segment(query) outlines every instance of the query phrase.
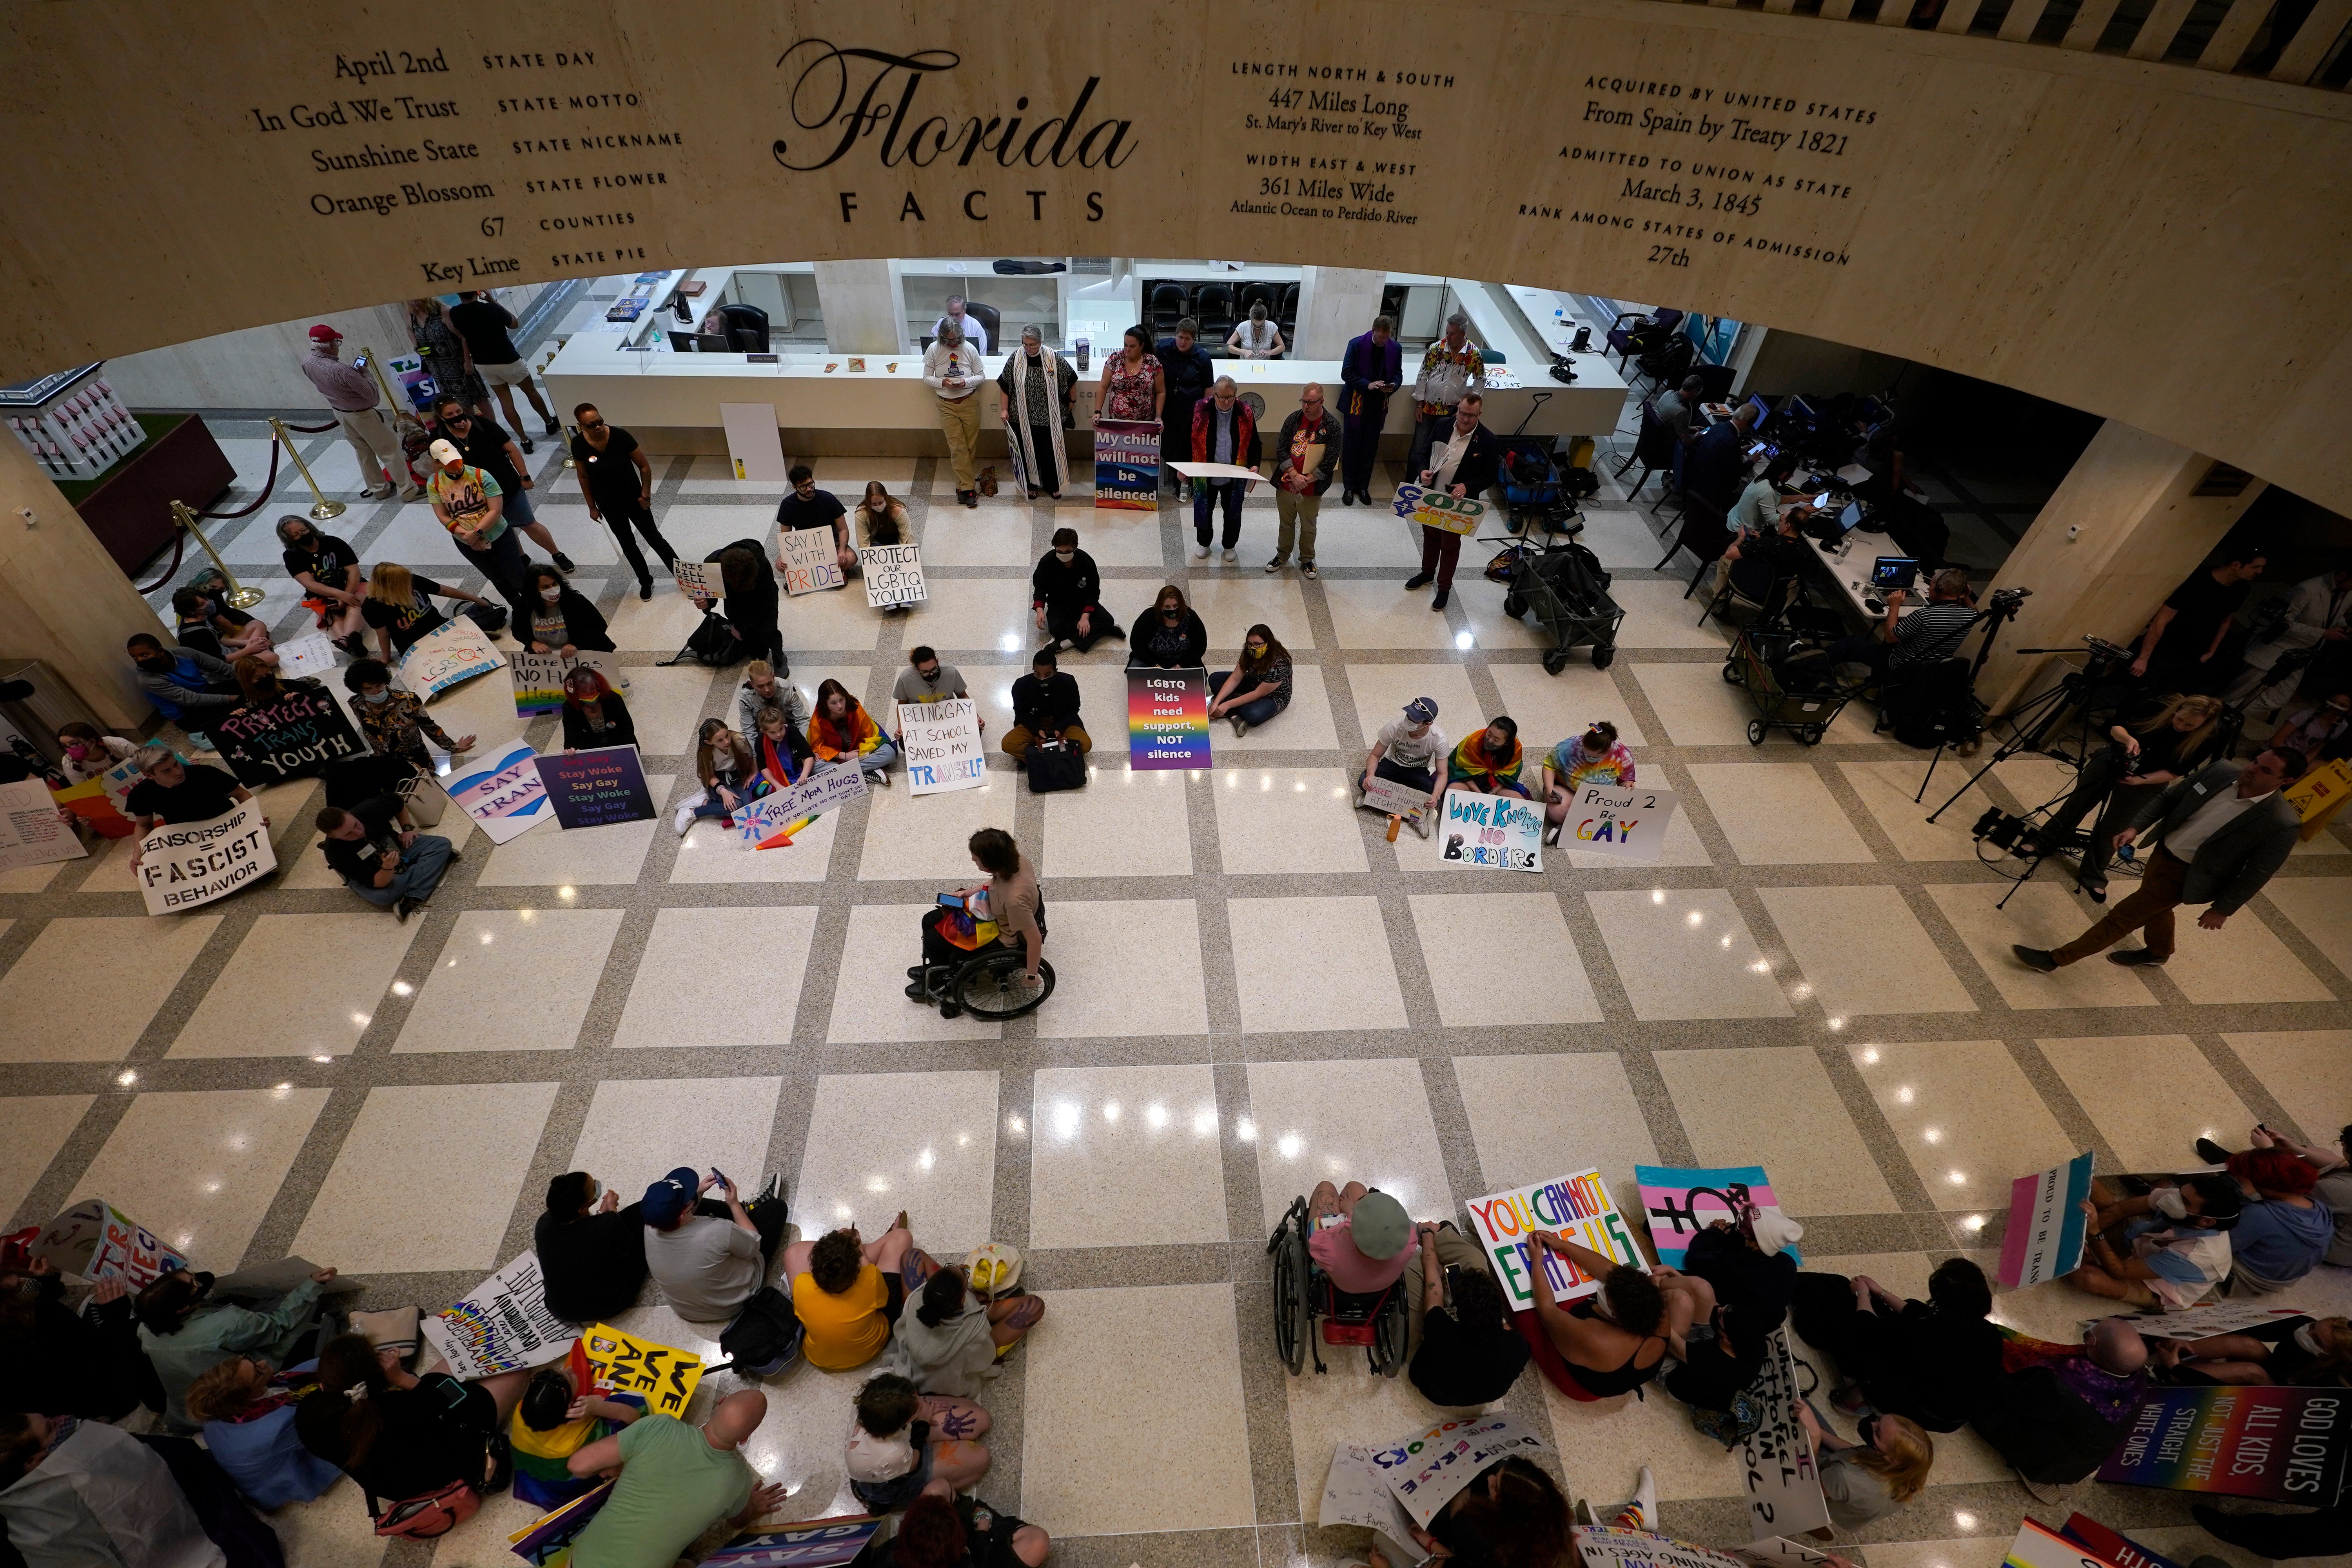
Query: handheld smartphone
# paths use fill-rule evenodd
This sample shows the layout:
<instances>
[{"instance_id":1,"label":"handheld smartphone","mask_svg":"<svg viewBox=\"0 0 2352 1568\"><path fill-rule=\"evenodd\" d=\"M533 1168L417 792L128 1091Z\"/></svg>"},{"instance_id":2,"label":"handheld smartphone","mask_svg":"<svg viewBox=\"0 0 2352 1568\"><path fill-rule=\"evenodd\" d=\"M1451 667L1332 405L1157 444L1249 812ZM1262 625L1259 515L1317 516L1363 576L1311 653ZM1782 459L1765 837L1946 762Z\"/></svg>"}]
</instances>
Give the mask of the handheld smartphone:
<instances>
[{"instance_id":1,"label":"handheld smartphone","mask_svg":"<svg viewBox=\"0 0 2352 1568\"><path fill-rule=\"evenodd\" d=\"M355 357L352 363L354 367L363 371L367 369L371 363L368 355L363 352Z\"/></svg>"},{"instance_id":2,"label":"handheld smartphone","mask_svg":"<svg viewBox=\"0 0 2352 1568\"><path fill-rule=\"evenodd\" d=\"M942 907L960 910L966 908L965 900L960 896L952 893L943 893L938 896L938 904Z\"/></svg>"},{"instance_id":3,"label":"handheld smartphone","mask_svg":"<svg viewBox=\"0 0 2352 1568\"><path fill-rule=\"evenodd\" d=\"M714 1166L709 1169L709 1173L721 1189L730 1184L729 1179Z\"/></svg>"}]
</instances>

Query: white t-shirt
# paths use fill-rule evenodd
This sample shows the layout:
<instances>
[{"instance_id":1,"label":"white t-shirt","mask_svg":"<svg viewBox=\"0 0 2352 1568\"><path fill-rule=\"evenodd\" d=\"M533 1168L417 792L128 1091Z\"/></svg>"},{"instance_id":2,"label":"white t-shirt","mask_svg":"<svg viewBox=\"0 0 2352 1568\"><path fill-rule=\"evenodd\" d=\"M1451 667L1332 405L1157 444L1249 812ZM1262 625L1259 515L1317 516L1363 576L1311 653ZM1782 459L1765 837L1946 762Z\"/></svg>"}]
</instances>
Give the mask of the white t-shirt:
<instances>
[{"instance_id":1,"label":"white t-shirt","mask_svg":"<svg viewBox=\"0 0 2352 1568\"><path fill-rule=\"evenodd\" d=\"M1384 748L1383 756L1402 767L1428 769L1438 765L1450 751L1448 740L1433 722L1426 733L1417 738L1411 734L1412 721L1401 716L1391 721L1378 732L1377 741Z\"/></svg>"},{"instance_id":2,"label":"white t-shirt","mask_svg":"<svg viewBox=\"0 0 2352 1568\"><path fill-rule=\"evenodd\" d=\"M1448 431L1446 441L1432 447L1431 461L1433 476L1429 488L1442 491L1448 490L1454 482L1454 473L1478 427L1475 424L1470 433L1465 435L1456 428Z\"/></svg>"},{"instance_id":3,"label":"white t-shirt","mask_svg":"<svg viewBox=\"0 0 2352 1568\"><path fill-rule=\"evenodd\" d=\"M2269 794L2252 797L2241 797L2233 789L2209 800L2163 840L2163 847L2176 858L2190 861L2210 837L2245 812L2269 799Z\"/></svg>"},{"instance_id":4,"label":"white t-shirt","mask_svg":"<svg viewBox=\"0 0 2352 1568\"><path fill-rule=\"evenodd\" d=\"M888 1437L878 1437L866 1431L854 1415L846 1447L845 1470L851 1479L870 1483L892 1480L907 1475L914 1468L917 1458L910 1441L911 1425Z\"/></svg>"}]
</instances>

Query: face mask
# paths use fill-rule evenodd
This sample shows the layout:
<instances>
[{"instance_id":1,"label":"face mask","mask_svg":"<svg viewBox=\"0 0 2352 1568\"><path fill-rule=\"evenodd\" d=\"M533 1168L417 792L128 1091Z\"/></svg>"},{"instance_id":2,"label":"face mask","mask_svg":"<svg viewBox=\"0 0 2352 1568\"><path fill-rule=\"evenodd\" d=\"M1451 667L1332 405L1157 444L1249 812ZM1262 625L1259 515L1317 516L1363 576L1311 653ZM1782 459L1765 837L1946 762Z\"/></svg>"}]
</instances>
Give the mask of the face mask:
<instances>
[{"instance_id":1,"label":"face mask","mask_svg":"<svg viewBox=\"0 0 2352 1568\"><path fill-rule=\"evenodd\" d=\"M83 760L90 754L90 748L83 742L77 741L68 742L65 748L68 756L78 761Z\"/></svg>"},{"instance_id":2,"label":"face mask","mask_svg":"<svg viewBox=\"0 0 2352 1568\"><path fill-rule=\"evenodd\" d=\"M2184 1198L2179 1188L2159 1189L2151 1194L2152 1205L2157 1211L2173 1219L2187 1219L2189 1215Z\"/></svg>"},{"instance_id":3,"label":"face mask","mask_svg":"<svg viewBox=\"0 0 2352 1568\"><path fill-rule=\"evenodd\" d=\"M1075 557L1075 551L1055 551L1055 555L1058 561L1065 564L1072 563Z\"/></svg>"},{"instance_id":4,"label":"face mask","mask_svg":"<svg viewBox=\"0 0 2352 1568\"><path fill-rule=\"evenodd\" d=\"M1247 656L1253 659L1260 658L1265 656L1266 648L1261 645L1253 645L1246 648Z\"/></svg>"},{"instance_id":5,"label":"face mask","mask_svg":"<svg viewBox=\"0 0 2352 1568\"><path fill-rule=\"evenodd\" d=\"M544 602L554 603L560 599L562 593L562 588L550 587L541 590L541 596Z\"/></svg>"},{"instance_id":6,"label":"face mask","mask_svg":"<svg viewBox=\"0 0 2352 1568\"><path fill-rule=\"evenodd\" d=\"M1874 1436L1878 1420L1877 1416L1874 1415L1864 1418L1857 1426L1857 1434L1860 1443L1866 1447L1875 1447Z\"/></svg>"},{"instance_id":7,"label":"face mask","mask_svg":"<svg viewBox=\"0 0 2352 1568\"><path fill-rule=\"evenodd\" d=\"M2295 1331L2293 1337L2295 1343L2307 1352L2315 1355L2324 1355L2327 1352L2315 1332L2317 1323L2306 1323Z\"/></svg>"},{"instance_id":8,"label":"face mask","mask_svg":"<svg viewBox=\"0 0 2352 1568\"><path fill-rule=\"evenodd\" d=\"M391 694L387 688L386 689L362 693L363 700L373 705L380 705L388 701Z\"/></svg>"}]
</instances>

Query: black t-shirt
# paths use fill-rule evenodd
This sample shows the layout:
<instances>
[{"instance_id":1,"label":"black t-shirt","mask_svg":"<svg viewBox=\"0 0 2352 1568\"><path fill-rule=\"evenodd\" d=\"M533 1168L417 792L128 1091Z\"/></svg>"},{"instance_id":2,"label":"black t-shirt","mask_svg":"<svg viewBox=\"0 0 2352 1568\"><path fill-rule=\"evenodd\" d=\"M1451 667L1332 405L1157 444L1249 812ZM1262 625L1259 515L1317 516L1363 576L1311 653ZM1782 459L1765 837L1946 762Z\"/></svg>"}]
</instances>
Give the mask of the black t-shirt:
<instances>
[{"instance_id":1,"label":"black t-shirt","mask_svg":"<svg viewBox=\"0 0 2352 1568\"><path fill-rule=\"evenodd\" d=\"M436 1373L423 1375L414 1390L393 1389L366 1396L375 1403L383 1423L363 1462L352 1465L342 1439L341 1418L351 1405L340 1390L324 1390L295 1406L296 1435L310 1452L341 1468L379 1500L387 1503L425 1495L462 1479L479 1487L485 1478L485 1436L497 1428L497 1404L488 1390Z\"/></svg>"},{"instance_id":2,"label":"black t-shirt","mask_svg":"<svg viewBox=\"0 0 2352 1568\"><path fill-rule=\"evenodd\" d=\"M541 1214L535 1225L534 1242L544 1280L544 1296L550 1310L568 1321L583 1323L611 1318L633 1307L648 1271L644 1254L644 1221L640 1206L633 1204L609 1214L592 1214L568 1221L553 1214Z\"/></svg>"},{"instance_id":3,"label":"black t-shirt","mask_svg":"<svg viewBox=\"0 0 2352 1568\"><path fill-rule=\"evenodd\" d=\"M1018 678L1012 687L1012 702L1015 723L1034 731L1042 725L1058 729L1077 721L1080 710L1080 691L1073 675L1057 671L1042 683L1034 673Z\"/></svg>"},{"instance_id":4,"label":"black t-shirt","mask_svg":"<svg viewBox=\"0 0 2352 1568\"><path fill-rule=\"evenodd\" d=\"M458 447L467 465L479 468L497 480L502 490L510 493L520 488L520 479L505 452L511 437L497 422L479 415L471 415L466 437L458 441L451 431L444 430L443 435Z\"/></svg>"},{"instance_id":5,"label":"black t-shirt","mask_svg":"<svg viewBox=\"0 0 2352 1568\"><path fill-rule=\"evenodd\" d=\"M430 596L447 593L446 588L435 581L421 575L412 574L413 604L404 606L369 595L361 605L363 621L372 627L388 629L395 650L404 651L445 623L446 617L430 601Z\"/></svg>"},{"instance_id":6,"label":"black t-shirt","mask_svg":"<svg viewBox=\"0 0 2352 1568\"><path fill-rule=\"evenodd\" d=\"M366 836L359 840L347 840L332 837L322 837L320 842L329 866L341 877L373 886L382 855L388 849L400 849L396 823L398 802L390 795L378 795L350 807L351 814L362 823Z\"/></svg>"},{"instance_id":7,"label":"black t-shirt","mask_svg":"<svg viewBox=\"0 0 2352 1568\"><path fill-rule=\"evenodd\" d=\"M232 774L209 765L189 764L184 767L185 778L181 784L167 788L152 779L143 779L128 793L126 803L134 816L155 816L167 825L206 821L223 815L233 805L235 794L242 785Z\"/></svg>"},{"instance_id":8,"label":"black t-shirt","mask_svg":"<svg viewBox=\"0 0 2352 1568\"><path fill-rule=\"evenodd\" d=\"M346 572L357 563L357 552L350 543L335 536L325 535L314 530L302 548L289 546L282 552L282 562L289 574L298 576L307 573L320 583L331 587L344 587Z\"/></svg>"},{"instance_id":9,"label":"black t-shirt","mask_svg":"<svg viewBox=\"0 0 2352 1568\"><path fill-rule=\"evenodd\" d=\"M2165 631L2158 652L2165 662L2191 662L2204 656L2218 628L2235 613L2249 593L2246 584L2235 584L2225 586L2216 582L2210 571L2200 570L2178 588L2165 602L2176 614Z\"/></svg>"},{"instance_id":10,"label":"black t-shirt","mask_svg":"<svg viewBox=\"0 0 2352 1568\"><path fill-rule=\"evenodd\" d=\"M828 491L818 489L805 501L796 492L788 492L780 502L775 519L781 528L787 531L830 526L835 520L845 516L845 509L837 497Z\"/></svg>"},{"instance_id":11,"label":"black t-shirt","mask_svg":"<svg viewBox=\"0 0 2352 1568\"><path fill-rule=\"evenodd\" d=\"M589 445L584 437L574 437L570 447L579 472L585 476L590 493L602 504L608 499L622 502L632 502L644 493L644 484L632 458L639 445L628 430L608 426L608 441L602 452Z\"/></svg>"},{"instance_id":12,"label":"black t-shirt","mask_svg":"<svg viewBox=\"0 0 2352 1568\"><path fill-rule=\"evenodd\" d=\"M502 307L486 298L462 301L446 311L448 321L466 342L477 364L499 365L509 364L522 357L509 334L509 313Z\"/></svg>"},{"instance_id":13,"label":"black t-shirt","mask_svg":"<svg viewBox=\"0 0 2352 1568\"><path fill-rule=\"evenodd\" d=\"M1443 1405L1477 1405L1503 1398L1531 1357L1529 1346L1517 1332L1507 1328L1465 1329L1450 1309L1426 1314L1421 1342L1407 1370L1411 1382L1430 1402Z\"/></svg>"}]
</instances>

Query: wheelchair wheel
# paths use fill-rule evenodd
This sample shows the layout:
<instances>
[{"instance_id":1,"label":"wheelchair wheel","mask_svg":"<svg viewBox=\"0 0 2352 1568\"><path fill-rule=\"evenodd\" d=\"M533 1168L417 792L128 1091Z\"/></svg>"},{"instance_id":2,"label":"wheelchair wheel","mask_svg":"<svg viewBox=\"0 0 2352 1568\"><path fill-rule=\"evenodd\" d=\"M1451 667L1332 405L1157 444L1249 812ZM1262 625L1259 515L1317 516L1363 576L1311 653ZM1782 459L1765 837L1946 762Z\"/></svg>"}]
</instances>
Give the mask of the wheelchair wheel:
<instances>
[{"instance_id":1,"label":"wheelchair wheel","mask_svg":"<svg viewBox=\"0 0 2352 1568\"><path fill-rule=\"evenodd\" d=\"M1410 1330L1409 1304L1406 1282L1401 1281L1391 1289L1374 1324L1374 1340L1367 1349L1368 1361L1374 1374L1393 1379L1405 1363Z\"/></svg>"},{"instance_id":2,"label":"wheelchair wheel","mask_svg":"<svg viewBox=\"0 0 2352 1568\"><path fill-rule=\"evenodd\" d=\"M1274 1257L1273 1308L1275 1334L1278 1355L1289 1374L1297 1376L1304 1365L1312 1322L1307 1296L1309 1262L1306 1247L1304 1202L1295 1200L1292 1210L1268 1243Z\"/></svg>"},{"instance_id":3,"label":"wheelchair wheel","mask_svg":"<svg viewBox=\"0 0 2352 1568\"><path fill-rule=\"evenodd\" d=\"M1037 986L1027 987L1021 979L1025 959L1022 953L1009 949L968 962L955 973L941 1002L942 1016L952 1017L962 1012L982 1019L1002 1020L1020 1016L1038 1007L1054 991L1055 980L1050 962L1040 960Z\"/></svg>"}]
</instances>

